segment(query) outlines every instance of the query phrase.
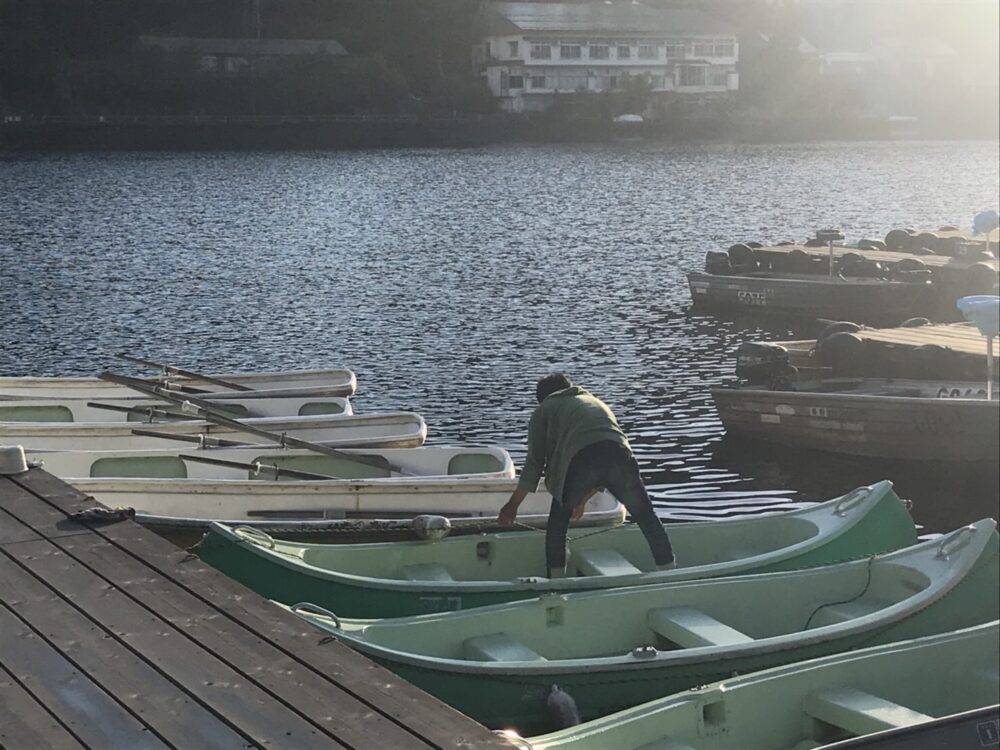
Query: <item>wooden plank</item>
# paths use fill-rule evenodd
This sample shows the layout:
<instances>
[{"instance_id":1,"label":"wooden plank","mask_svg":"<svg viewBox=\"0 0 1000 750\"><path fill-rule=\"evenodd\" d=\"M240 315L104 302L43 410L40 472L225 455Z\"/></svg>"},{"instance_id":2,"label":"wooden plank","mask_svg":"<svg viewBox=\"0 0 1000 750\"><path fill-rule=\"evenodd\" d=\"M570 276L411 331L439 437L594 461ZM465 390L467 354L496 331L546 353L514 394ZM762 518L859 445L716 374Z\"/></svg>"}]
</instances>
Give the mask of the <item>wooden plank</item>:
<instances>
[{"instance_id":1,"label":"wooden plank","mask_svg":"<svg viewBox=\"0 0 1000 750\"><path fill-rule=\"evenodd\" d=\"M85 746L51 713L20 685L10 672L0 664L0 748L15 750L23 748L45 748L49 750L86 750Z\"/></svg>"},{"instance_id":2,"label":"wooden plank","mask_svg":"<svg viewBox=\"0 0 1000 750\"><path fill-rule=\"evenodd\" d=\"M323 638L305 622L273 605L198 560L169 545L158 537L129 523L94 526L95 533L149 567L154 575L168 578L189 591L194 598L229 619L234 627L246 629L307 669L341 686L343 690L369 706L373 713L381 713L438 748L476 748L507 747L505 743L480 725L335 640ZM37 513L54 517L82 507L83 496L75 491L65 492L65 485L51 475L36 470L17 477L17 483L38 497L52 499L52 504ZM51 524L51 520L40 517L38 522Z\"/></svg>"},{"instance_id":3,"label":"wooden plank","mask_svg":"<svg viewBox=\"0 0 1000 750\"><path fill-rule=\"evenodd\" d=\"M87 527L69 520L63 512L55 512L48 506L40 502L29 492L12 481L7 481L0 487L3 508L19 508L18 517L27 516L27 523L20 525L0 525L0 544L12 541L23 541L29 539L56 538L75 535L88 536L91 532ZM91 506L96 505L96 501L90 501Z\"/></svg>"},{"instance_id":4,"label":"wooden plank","mask_svg":"<svg viewBox=\"0 0 1000 750\"><path fill-rule=\"evenodd\" d=\"M279 702L206 650L152 612L132 601L122 592L47 542L27 542L7 548L9 554L34 575L69 601L93 622L114 636L119 643L133 653L143 655L147 662L170 681L184 686L187 692L210 711L236 725L253 743L278 747L324 748L341 747L311 722Z\"/></svg>"},{"instance_id":5,"label":"wooden plank","mask_svg":"<svg viewBox=\"0 0 1000 750\"><path fill-rule=\"evenodd\" d=\"M118 579L118 586L133 599L159 616L285 704L322 725L339 740L353 746L377 741L384 747L429 747L416 737L316 672L306 669L297 661L254 633L206 606L190 592L164 577L156 575L137 559L102 538L90 539L71 538L59 541L60 548L75 559L106 579ZM290 674L295 674L294 682L287 679Z\"/></svg>"},{"instance_id":6,"label":"wooden plank","mask_svg":"<svg viewBox=\"0 0 1000 750\"><path fill-rule=\"evenodd\" d=\"M161 750L170 747L153 734L135 717L121 707L108 693L23 623L6 607L0 607L0 658L9 672L52 712L58 714L85 745L97 748L128 748L136 750Z\"/></svg>"},{"instance_id":7,"label":"wooden plank","mask_svg":"<svg viewBox=\"0 0 1000 750\"><path fill-rule=\"evenodd\" d=\"M121 705L121 712L139 717L171 746L180 747L226 748L246 744L246 738L229 727L226 723L192 699L190 695L164 676L142 658L123 646L115 634L97 625L56 593L32 576L8 554L0 560L0 601L5 601L25 624L30 626L78 668L114 696ZM44 549L40 543L30 554L45 555ZM6 653L0 661L8 662ZM58 553L50 547L49 554Z\"/></svg>"}]
</instances>

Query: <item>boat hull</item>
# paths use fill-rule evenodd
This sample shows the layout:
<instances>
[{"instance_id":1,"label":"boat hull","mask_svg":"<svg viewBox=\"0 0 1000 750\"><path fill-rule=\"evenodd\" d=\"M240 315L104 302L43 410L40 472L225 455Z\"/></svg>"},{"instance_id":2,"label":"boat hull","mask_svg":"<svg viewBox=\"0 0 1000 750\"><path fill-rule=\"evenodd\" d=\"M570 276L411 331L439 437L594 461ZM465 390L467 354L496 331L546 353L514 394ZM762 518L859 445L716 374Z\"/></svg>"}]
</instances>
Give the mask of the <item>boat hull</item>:
<instances>
[{"instance_id":1,"label":"boat hull","mask_svg":"<svg viewBox=\"0 0 1000 750\"><path fill-rule=\"evenodd\" d=\"M820 276L787 277L743 275L726 276L699 272L689 272L688 279L693 304L704 307L801 315L819 318L844 319L898 323L908 318L929 312L929 286L917 284L868 279L845 280Z\"/></svg>"},{"instance_id":2,"label":"boat hull","mask_svg":"<svg viewBox=\"0 0 1000 750\"><path fill-rule=\"evenodd\" d=\"M802 390L796 391L773 391L762 388L712 388L711 393L727 433L795 447L861 456L904 460L966 462L995 461L1000 449L1000 402L993 400L943 397L939 398L863 395Z\"/></svg>"}]
</instances>

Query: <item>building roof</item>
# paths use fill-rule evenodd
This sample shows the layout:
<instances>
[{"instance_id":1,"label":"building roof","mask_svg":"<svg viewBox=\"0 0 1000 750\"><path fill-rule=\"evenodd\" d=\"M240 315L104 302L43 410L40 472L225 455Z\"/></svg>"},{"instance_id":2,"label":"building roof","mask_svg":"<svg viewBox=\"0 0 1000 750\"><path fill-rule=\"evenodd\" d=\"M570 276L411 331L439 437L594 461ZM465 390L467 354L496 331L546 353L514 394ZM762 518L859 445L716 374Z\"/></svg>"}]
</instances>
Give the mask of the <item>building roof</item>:
<instances>
[{"instance_id":1,"label":"building roof","mask_svg":"<svg viewBox=\"0 0 1000 750\"><path fill-rule=\"evenodd\" d=\"M732 33L722 21L702 11L682 8L661 9L649 7L635 0L599 0L595 2L580 3L564 2L499 2L490 4L491 11L509 24L509 30L532 31L618 34L622 33L663 34L725 34Z\"/></svg>"},{"instance_id":2,"label":"building roof","mask_svg":"<svg viewBox=\"0 0 1000 750\"><path fill-rule=\"evenodd\" d=\"M139 41L142 45L172 52L189 50L201 55L221 55L255 57L318 55L334 56L348 54L345 48L337 40L271 39L243 38L212 38L141 36Z\"/></svg>"}]
</instances>

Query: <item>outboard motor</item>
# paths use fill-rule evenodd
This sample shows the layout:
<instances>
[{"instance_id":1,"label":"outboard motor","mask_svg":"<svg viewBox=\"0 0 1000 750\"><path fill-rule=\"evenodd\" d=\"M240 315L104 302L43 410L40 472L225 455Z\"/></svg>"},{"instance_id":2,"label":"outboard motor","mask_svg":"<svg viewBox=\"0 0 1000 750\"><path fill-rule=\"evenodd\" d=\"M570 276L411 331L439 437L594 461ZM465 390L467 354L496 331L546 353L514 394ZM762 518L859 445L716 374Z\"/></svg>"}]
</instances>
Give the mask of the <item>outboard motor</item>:
<instances>
[{"instance_id":1,"label":"outboard motor","mask_svg":"<svg viewBox=\"0 0 1000 750\"><path fill-rule=\"evenodd\" d=\"M706 256L705 269L707 273L719 275L730 275L734 272L731 264L729 255L725 252L709 251Z\"/></svg>"},{"instance_id":2,"label":"outboard motor","mask_svg":"<svg viewBox=\"0 0 1000 750\"><path fill-rule=\"evenodd\" d=\"M777 344L764 342L745 342L738 347L737 352L736 374L738 378L746 380L750 385L768 385L780 377L788 374L790 370L787 348Z\"/></svg>"}]
</instances>

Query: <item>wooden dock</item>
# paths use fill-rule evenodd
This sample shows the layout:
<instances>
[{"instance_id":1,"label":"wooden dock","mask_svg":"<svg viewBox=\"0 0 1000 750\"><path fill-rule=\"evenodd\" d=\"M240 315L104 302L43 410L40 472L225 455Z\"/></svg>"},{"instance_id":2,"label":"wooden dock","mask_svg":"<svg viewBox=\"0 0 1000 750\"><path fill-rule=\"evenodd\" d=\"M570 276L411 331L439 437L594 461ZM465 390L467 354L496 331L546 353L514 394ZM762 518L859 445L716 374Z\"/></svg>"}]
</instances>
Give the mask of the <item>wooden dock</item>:
<instances>
[{"instance_id":1,"label":"wooden dock","mask_svg":"<svg viewBox=\"0 0 1000 750\"><path fill-rule=\"evenodd\" d=\"M125 750L273 748L283 750L342 748L490 749L511 747L497 735L211 568L198 559L131 521L83 526L68 515L97 503L38 468L22 474L0 477L0 747L6 750L63 749Z\"/></svg>"}]
</instances>

